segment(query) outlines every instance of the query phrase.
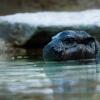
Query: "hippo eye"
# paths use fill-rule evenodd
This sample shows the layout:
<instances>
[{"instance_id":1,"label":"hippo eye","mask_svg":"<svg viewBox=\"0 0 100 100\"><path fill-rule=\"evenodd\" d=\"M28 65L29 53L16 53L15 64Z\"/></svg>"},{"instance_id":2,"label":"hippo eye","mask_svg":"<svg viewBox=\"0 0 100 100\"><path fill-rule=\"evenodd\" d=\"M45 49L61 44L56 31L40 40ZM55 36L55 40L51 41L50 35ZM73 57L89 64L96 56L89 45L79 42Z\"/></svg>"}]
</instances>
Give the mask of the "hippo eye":
<instances>
[{"instance_id":1,"label":"hippo eye","mask_svg":"<svg viewBox=\"0 0 100 100\"><path fill-rule=\"evenodd\" d=\"M73 44L75 41L75 39L73 38L68 38L64 40L64 43L69 44Z\"/></svg>"},{"instance_id":2,"label":"hippo eye","mask_svg":"<svg viewBox=\"0 0 100 100\"><path fill-rule=\"evenodd\" d=\"M89 38L84 39L84 44L88 44L94 42L95 41L94 38L91 37Z\"/></svg>"}]
</instances>

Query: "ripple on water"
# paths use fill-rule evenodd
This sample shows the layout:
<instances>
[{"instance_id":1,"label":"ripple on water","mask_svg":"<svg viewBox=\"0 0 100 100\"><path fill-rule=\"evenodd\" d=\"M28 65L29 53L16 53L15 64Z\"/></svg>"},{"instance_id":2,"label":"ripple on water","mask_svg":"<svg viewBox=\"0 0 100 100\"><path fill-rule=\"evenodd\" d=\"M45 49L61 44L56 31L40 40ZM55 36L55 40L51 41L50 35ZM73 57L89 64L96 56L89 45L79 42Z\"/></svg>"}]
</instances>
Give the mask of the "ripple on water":
<instances>
[{"instance_id":1,"label":"ripple on water","mask_svg":"<svg viewBox=\"0 0 100 100\"><path fill-rule=\"evenodd\" d=\"M0 62L0 93L2 93L1 89L2 90L9 91L14 97L16 93L16 98L20 97L18 95L20 94L23 98L23 96L27 96L30 98L26 100L29 100L34 98L37 96L44 98L40 100L67 100L63 98L67 98L70 100L74 100L76 97L76 100L80 98L80 97L86 100L90 100L85 98L87 98L87 97L91 99L93 97L97 98L94 100L99 100L97 94L100 93L100 75L98 70L100 66L100 64L92 63L75 63L73 65L71 61L70 65L68 62L62 62L58 63L54 62L49 62L35 61L37 62L26 60L11 60L13 61ZM71 98L74 96L75 96L75 98ZM21 98L20 100L25 100ZM31 95L35 94L34 95L34 96ZM91 97L90 95L91 93Z\"/></svg>"}]
</instances>

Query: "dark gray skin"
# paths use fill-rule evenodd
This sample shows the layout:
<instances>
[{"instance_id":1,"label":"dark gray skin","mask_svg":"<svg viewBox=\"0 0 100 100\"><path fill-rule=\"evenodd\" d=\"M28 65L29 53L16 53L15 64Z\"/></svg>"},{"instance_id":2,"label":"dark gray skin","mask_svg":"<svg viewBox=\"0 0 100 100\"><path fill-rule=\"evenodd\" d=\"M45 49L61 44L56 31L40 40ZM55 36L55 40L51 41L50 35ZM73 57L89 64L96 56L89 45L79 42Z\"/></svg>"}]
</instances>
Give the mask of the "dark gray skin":
<instances>
[{"instance_id":1,"label":"dark gray skin","mask_svg":"<svg viewBox=\"0 0 100 100\"><path fill-rule=\"evenodd\" d=\"M96 57L96 55L98 51L98 41L96 41L96 39L86 32L84 31L77 31L67 30L69 31L64 31L59 33L53 37L52 38L51 42L50 42L44 47L43 52L43 56L45 60L56 61L62 61L73 60L88 59L95 59Z\"/></svg>"}]
</instances>

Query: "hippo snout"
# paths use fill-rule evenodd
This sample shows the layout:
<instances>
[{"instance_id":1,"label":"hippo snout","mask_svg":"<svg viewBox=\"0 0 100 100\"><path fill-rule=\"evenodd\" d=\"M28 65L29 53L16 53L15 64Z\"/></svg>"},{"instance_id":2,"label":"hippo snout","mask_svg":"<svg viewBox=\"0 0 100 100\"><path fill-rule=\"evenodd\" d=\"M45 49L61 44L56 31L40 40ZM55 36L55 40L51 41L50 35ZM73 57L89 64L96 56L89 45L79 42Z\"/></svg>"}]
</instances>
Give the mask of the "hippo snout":
<instances>
[{"instance_id":1,"label":"hippo snout","mask_svg":"<svg viewBox=\"0 0 100 100\"><path fill-rule=\"evenodd\" d=\"M63 45L60 40L56 39L52 41L45 46L43 50L43 58L46 60L61 60L62 55L64 48L63 50Z\"/></svg>"}]
</instances>

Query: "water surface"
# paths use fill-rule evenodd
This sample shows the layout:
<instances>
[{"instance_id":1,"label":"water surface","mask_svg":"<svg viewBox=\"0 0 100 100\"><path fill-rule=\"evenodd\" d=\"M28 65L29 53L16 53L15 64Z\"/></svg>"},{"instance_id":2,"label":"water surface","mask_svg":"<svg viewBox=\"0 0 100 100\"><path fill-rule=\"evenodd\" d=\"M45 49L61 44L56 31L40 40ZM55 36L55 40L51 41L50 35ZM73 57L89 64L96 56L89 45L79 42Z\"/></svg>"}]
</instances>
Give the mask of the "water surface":
<instances>
[{"instance_id":1,"label":"water surface","mask_svg":"<svg viewBox=\"0 0 100 100\"><path fill-rule=\"evenodd\" d=\"M26 59L16 59L14 60L0 61L0 100L99 100L100 96L100 68L100 64L98 63L94 60L69 62L48 62L38 61Z\"/></svg>"}]
</instances>

